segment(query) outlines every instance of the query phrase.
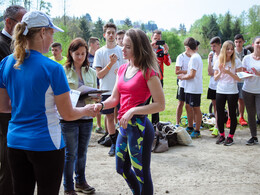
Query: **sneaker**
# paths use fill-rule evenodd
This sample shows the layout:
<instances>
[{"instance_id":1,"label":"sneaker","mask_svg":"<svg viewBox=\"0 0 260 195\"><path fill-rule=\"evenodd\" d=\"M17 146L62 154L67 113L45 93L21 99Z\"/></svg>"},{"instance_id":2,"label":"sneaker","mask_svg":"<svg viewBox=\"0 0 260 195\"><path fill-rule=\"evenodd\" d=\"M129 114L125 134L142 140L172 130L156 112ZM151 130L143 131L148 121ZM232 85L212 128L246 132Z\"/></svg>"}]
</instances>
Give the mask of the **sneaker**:
<instances>
[{"instance_id":1,"label":"sneaker","mask_svg":"<svg viewBox=\"0 0 260 195\"><path fill-rule=\"evenodd\" d=\"M217 139L216 144L223 144L225 140L225 137L223 136L219 136L218 141Z\"/></svg>"},{"instance_id":2,"label":"sneaker","mask_svg":"<svg viewBox=\"0 0 260 195\"><path fill-rule=\"evenodd\" d=\"M177 128L181 126L178 124L175 125L176 129Z\"/></svg>"},{"instance_id":3,"label":"sneaker","mask_svg":"<svg viewBox=\"0 0 260 195\"><path fill-rule=\"evenodd\" d=\"M96 133L101 134L105 134L107 132L101 127L97 127L95 130Z\"/></svg>"},{"instance_id":4,"label":"sneaker","mask_svg":"<svg viewBox=\"0 0 260 195\"><path fill-rule=\"evenodd\" d=\"M77 195L77 193L73 190L69 191L64 191L64 195Z\"/></svg>"},{"instance_id":5,"label":"sneaker","mask_svg":"<svg viewBox=\"0 0 260 195\"><path fill-rule=\"evenodd\" d=\"M234 143L232 138L231 137L227 137L227 138L224 143L225 146L230 146Z\"/></svg>"},{"instance_id":6,"label":"sneaker","mask_svg":"<svg viewBox=\"0 0 260 195\"><path fill-rule=\"evenodd\" d=\"M193 126L192 128L186 127L186 130L190 135L194 130Z\"/></svg>"},{"instance_id":7,"label":"sneaker","mask_svg":"<svg viewBox=\"0 0 260 195\"><path fill-rule=\"evenodd\" d=\"M210 129L209 127L209 131L213 131L215 127L211 127Z\"/></svg>"},{"instance_id":8,"label":"sneaker","mask_svg":"<svg viewBox=\"0 0 260 195\"><path fill-rule=\"evenodd\" d=\"M258 138L256 137L251 137L246 143L246 145L251 145L258 144Z\"/></svg>"},{"instance_id":9,"label":"sneaker","mask_svg":"<svg viewBox=\"0 0 260 195\"><path fill-rule=\"evenodd\" d=\"M212 136L217 137L218 135L218 129L215 127L213 127Z\"/></svg>"},{"instance_id":10,"label":"sneaker","mask_svg":"<svg viewBox=\"0 0 260 195\"><path fill-rule=\"evenodd\" d=\"M193 128L196 128L196 123L194 123L193 126ZM200 126L200 130L201 129L204 127Z\"/></svg>"},{"instance_id":11,"label":"sneaker","mask_svg":"<svg viewBox=\"0 0 260 195\"><path fill-rule=\"evenodd\" d=\"M229 117L226 123L226 127L229 128L230 128L231 119Z\"/></svg>"},{"instance_id":12,"label":"sneaker","mask_svg":"<svg viewBox=\"0 0 260 195\"><path fill-rule=\"evenodd\" d=\"M240 117L239 120L240 125L243 126L247 126L248 124L244 119L243 117Z\"/></svg>"},{"instance_id":13,"label":"sneaker","mask_svg":"<svg viewBox=\"0 0 260 195\"><path fill-rule=\"evenodd\" d=\"M109 156L115 156L115 151L116 145L114 144L112 144L109 152L108 151Z\"/></svg>"},{"instance_id":14,"label":"sneaker","mask_svg":"<svg viewBox=\"0 0 260 195\"><path fill-rule=\"evenodd\" d=\"M200 131L194 131L190 134L191 138L200 138L201 136Z\"/></svg>"},{"instance_id":15,"label":"sneaker","mask_svg":"<svg viewBox=\"0 0 260 195\"><path fill-rule=\"evenodd\" d=\"M95 188L94 188L87 184L89 183L86 182L82 184L76 184L75 187L75 191L80 192L82 192L88 194L93 194L95 192Z\"/></svg>"}]
</instances>

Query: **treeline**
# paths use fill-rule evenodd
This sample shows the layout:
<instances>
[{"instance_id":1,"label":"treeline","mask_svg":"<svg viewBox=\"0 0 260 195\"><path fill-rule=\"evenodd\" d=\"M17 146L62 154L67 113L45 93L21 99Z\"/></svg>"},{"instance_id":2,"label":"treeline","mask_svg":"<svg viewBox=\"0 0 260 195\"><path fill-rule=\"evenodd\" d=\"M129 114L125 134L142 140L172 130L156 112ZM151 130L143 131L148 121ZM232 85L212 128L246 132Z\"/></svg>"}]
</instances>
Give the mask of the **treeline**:
<instances>
[{"instance_id":1,"label":"treeline","mask_svg":"<svg viewBox=\"0 0 260 195\"><path fill-rule=\"evenodd\" d=\"M151 32L156 29L162 30L162 37L170 47L169 53L173 61L175 61L177 56L184 51L183 40L188 37L191 36L201 42L199 53L205 58L206 58L210 50L209 42L212 37L216 36L220 36L223 42L226 40L233 40L234 36L239 33L243 34L246 41L246 45L251 44L253 37L260 35L260 5L254 5L247 11L243 11L239 17L232 16L229 11L224 15L218 15L214 14L201 16L203 18L197 19L188 31L186 29L185 24L180 24L178 29L173 28L169 30L162 29L153 21L149 21L144 23L137 21L132 22L130 18L125 18L124 20L114 21L112 18L107 21L103 20L99 17L97 21L92 21L91 15L87 13L80 17L71 17L66 15L66 0L64 0L63 8L64 12L63 16L53 18L54 23L64 29L65 33L55 33L54 37L54 41L59 42L63 45L63 51L65 56L70 41L76 37L82 37L87 41L92 36L99 37L102 47L105 43L103 36L103 25L108 21L116 24L119 30L123 29L126 30L132 28L139 28L146 32L149 37L151 37ZM10 0L9 2L0 0L0 3L6 7L12 4L18 4L27 8L27 10L34 9L41 10L49 14L52 7L49 2L42 0ZM1 30L4 25L3 20L0 24Z\"/></svg>"},{"instance_id":2,"label":"treeline","mask_svg":"<svg viewBox=\"0 0 260 195\"><path fill-rule=\"evenodd\" d=\"M201 43L199 52L203 58L207 57L210 50L209 40L215 36L220 36L223 42L227 40L234 40L234 36L239 33L243 34L246 41L246 45L251 44L254 37L260 34L260 5L254 5L247 11L243 11L239 17L232 16L229 11L224 15L218 15L214 14L201 16L203 17L195 21L188 32L186 29L185 24L180 24L179 29L172 28L171 30L166 30L162 29L162 37L169 46L170 50L169 52L172 60L176 60L177 55L184 51L183 40L191 35ZM97 36L101 41L101 45L105 44L102 27L107 22L98 17L98 21L93 22L90 15L88 13L81 17L70 17L66 16L54 18L54 22L63 28L66 33L59 33L55 35L55 40L62 42L65 47L69 44L70 40L78 36L82 37L86 40L88 40L90 36ZM119 30L123 29L126 30L132 28L139 28L146 32L149 37L151 37L151 32L156 29L160 28L152 21L147 22L149 23L132 22L129 17L124 20L118 21L112 19L108 20L116 24Z\"/></svg>"}]
</instances>

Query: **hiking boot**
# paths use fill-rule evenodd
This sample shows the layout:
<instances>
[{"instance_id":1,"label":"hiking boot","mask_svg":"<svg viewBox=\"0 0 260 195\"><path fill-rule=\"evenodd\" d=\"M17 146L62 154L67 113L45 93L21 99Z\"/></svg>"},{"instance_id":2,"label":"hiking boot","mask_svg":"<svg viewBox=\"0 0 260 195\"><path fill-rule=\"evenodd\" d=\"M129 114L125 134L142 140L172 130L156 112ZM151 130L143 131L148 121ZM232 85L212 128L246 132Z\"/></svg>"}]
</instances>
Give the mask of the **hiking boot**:
<instances>
[{"instance_id":1,"label":"hiking boot","mask_svg":"<svg viewBox=\"0 0 260 195\"><path fill-rule=\"evenodd\" d=\"M246 145L251 145L258 144L258 138L256 137L251 137L246 143Z\"/></svg>"},{"instance_id":2,"label":"hiking boot","mask_svg":"<svg viewBox=\"0 0 260 195\"><path fill-rule=\"evenodd\" d=\"M230 146L234 143L232 138L231 137L227 137L227 138L224 143L225 146Z\"/></svg>"},{"instance_id":3,"label":"hiking boot","mask_svg":"<svg viewBox=\"0 0 260 195\"><path fill-rule=\"evenodd\" d=\"M229 117L226 123L226 128L230 128L231 119Z\"/></svg>"},{"instance_id":4,"label":"hiking boot","mask_svg":"<svg viewBox=\"0 0 260 195\"><path fill-rule=\"evenodd\" d=\"M239 120L240 125L243 126L247 126L248 124L244 119L243 117L240 117Z\"/></svg>"},{"instance_id":5,"label":"hiking boot","mask_svg":"<svg viewBox=\"0 0 260 195\"><path fill-rule=\"evenodd\" d=\"M223 136L219 136L218 141L217 139L216 144L223 144L225 140L225 137Z\"/></svg>"},{"instance_id":6,"label":"hiking boot","mask_svg":"<svg viewBox=\"0 0 260 195\"><path fill-rule=\"evenodd\" d=\"M218 135L218 129L214 127L213 126L212 136L217 137Z\"/></svg>"},{"instance_id":7,"label":"hiking boot","mask_svg":"<svg viewBox=\"0 0 260 195\"><path fill-rule=\"evenodd\" d=\"M115 152L116 144L112 144L109 152L108 151L109 156L115 156Z\"/></svg>"},{"instance_id":8,"label":"hiking boot","mask_svg":"<svg viewBox=\"0 0 260 195\"><path fill-rule=\"evenodd\" d=\"M80 192L82 192L88 194L93 194L95 192L95 188L94 188L87 184L89 183L86 182L82 184L76 184L75 187L75 191Z\"/></svg>"},{"instance_id":9,"label":"hiking boot","mask_svg":"<svg viewBox=\"0 0 260 195\"><path fill-rule=\"evenodd\" d=\"M105 134L106 132L102 127L98 127L95 129L95 133L101 134Z\"/></svg>"},{"instance_id":10,"label":"hiking boot","mask_svg":"<svg viewBox=\"0 0 260 195\"><path fill-rule=\"evenodd\" d=\"M186 130L190 135L194 130L193 126L192 128L188 127L187 128L186 126Z\"/></svg>"},{"instance_id":11,"label":"hiking boot","mask_svg":"<svg viewBox=\"0 0 260 195\"><path fill-rule=\"evenodd\" d=\"M64 191L64 195L77 195L77 193L73 190L69 191Z\"/></svg>"},{"instance_id":12,"label":"hiking boot","mask_svg":"<svg viewBox=\"0 0 260 195\"><path fill-rule=\"evenodd\" d=\"M200 131L193 131L190 135L192 139L195 138L200 138L201 136Z\"/></svg>"}]
</instances>

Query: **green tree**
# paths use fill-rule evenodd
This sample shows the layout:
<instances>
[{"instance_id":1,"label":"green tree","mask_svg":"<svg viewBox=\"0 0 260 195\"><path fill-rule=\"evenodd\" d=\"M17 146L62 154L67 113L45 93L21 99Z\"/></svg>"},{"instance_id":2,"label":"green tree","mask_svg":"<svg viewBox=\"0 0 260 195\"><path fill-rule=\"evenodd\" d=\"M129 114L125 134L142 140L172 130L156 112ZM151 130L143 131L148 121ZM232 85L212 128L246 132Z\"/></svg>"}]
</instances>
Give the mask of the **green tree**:
<instances>
[{"instance_id":1,"label":"green tree","mask_svg":"<svg viewBox=\"0 0 260 195\"><path fill-rule=\"evenodd\" d=\"M146 32L145 24L143 22L141 25L141 30L145 32Z\"/></svg>"},{"instance_id":2,"label":"green tree","mask_svg":"<svg viewBox=\"0 0 260 195\"><path fill-rule=\"evenodd\" d=\"M233 37L238 34L242 33L241 30L240 25L241 27L239 18L237 18L234 23L234 26L232 31L233 33Z\"/></svg>"},{"instance_id":3,"label":"green tree","mask_svg":"<svg viewBox=\"0 0 260 195\"><path fill-rule=\"evenodd\" d=\"M109 22L114 23L114 21L112 17L110 20L109 18Z\"/></svg>"},{"instance_id":4,"label":"green tree","mask_svg":"<svg viewBox=\"0 0 260 195\"><path fill-rule=\"evenodd\" d=\"M98 19L94 24L94 28L92 32L93 36L94 36L100 39L101 40L103 40L104 39L103 34L103 29L104 23L100 17Z\"/></svg>"},{"instance_id":5,"label":"green tree","mask_svg":"<svg viewBox=\"0 0 260 195\"><path fill-rule=\"evenodd\" d=\"M186 34L186 29L185 24L180 24L178 33L179 33L183 36L187 35Z\"/></svg>"},{"instance_id":6,"label":"green tree","mask_svg":"<svg viewBox=\"0 0 260 195\"><path fill-rule=\"evenodd\" d=\"M88 23L85 18L86 17L81 17L80 20L79 27L81 30L81 37L86 41L88 41L91 36L91 33L89 29Z\"/></svg>"},{"instance_id":7,"label":"green tree","mask_svg":"<svg viewBox=\"0 0 260 195\"><path fill-rule=\"evenodd\" d=\"M124 25L125 25L130 28L133 27L131 20L128 18L127 17L124 21Z\"/></svg>"},{"instance_id":8,"label":"green tree","mask_svg":"<svg viewBox=\"0 0 260 195\"><path fill-rule=\"evenodd\" d=\"M172 60L175 61L177 57L183 50L183 45L179 38L177 34L176 34L168 31L164 31L163 33L162 31L162 39L165 40L165 41L169 47L169 53L171 57Z\"/></svg>"},{"instance_id":9,"label":"green tree","mask_svg":"<svg viewBox=\"0 0 260 195\"><path fill-rule=\"evenodd\" d=\"M92 19L89 13L86 13L85 18L88 22L92 22Z\"/></svg>"},{"instance_id":10,"label":"green tree","mask_svg":"<svg viewBox=\"0 0 260 195\"><path fill-rule=\"evenodd\" d=\"M248 15L248 19L250 24L249 25L249 33L251 38L255 38L253 37L258 36L260 35L260 5L256 5L252 6L249 10Z\"/></svg>"},{"instance_id":11,"label":"green tree","mask_svg":"<svg viewBox=\"0 0 260 195\"><path fill-rule=\"evenodd\" d=\"M222 42L225 42L227 40L231 40L233 39L232 34L233 36L232 30L231 26L232 27L231 15L229 11L225 14L224 20L221 26L222 38Z\"/></svg>"},{"instance_id":12,"label":"green tree","mask_svg":"<svg viewBox=\"0 0 260 195\"><path fill-rule=\"evenodd\" d=\"M50 15L50 10L52 7L51 3L49 2L45 2L44 0L40 0L39 9L39 10L44 12L48 15Z\"/></svg>"}]
</instances>

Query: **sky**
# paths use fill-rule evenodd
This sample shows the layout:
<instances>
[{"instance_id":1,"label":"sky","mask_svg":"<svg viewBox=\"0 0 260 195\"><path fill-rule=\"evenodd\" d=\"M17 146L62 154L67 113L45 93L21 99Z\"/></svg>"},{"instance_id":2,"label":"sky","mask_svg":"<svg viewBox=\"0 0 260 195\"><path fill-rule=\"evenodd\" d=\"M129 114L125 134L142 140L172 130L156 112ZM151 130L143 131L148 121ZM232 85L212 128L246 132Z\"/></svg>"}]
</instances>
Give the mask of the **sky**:
<instances>
[{"instance_id":1,"label":"sky","mask_svg":"<svg viewBox=\"0 0 260 195\"><path fill-rule=\"evenodd\" d=\"M222 14L224 15L229 10L232 16L239 16L244 11L248 12L248 9L254 5L260 5L260 0L127 0L129 1L121 0L66 0L66 15L79 17L89 12L93 22L96 22L99 16L102 20L107 21L112 18L115 20L123 20L128 17L132 22L139 21L146 23L151 20L155 22L158 26L158 28L168 29L169 30L173 27L178 29L180 24L185 24L187 31L193 23L198 19L199 19L205 14L209 15L210 14L216 13L217 15ZM52 4L51 17L62 16L64 7L64 0L44 0Z\"/></svg>"}]
</instances>

